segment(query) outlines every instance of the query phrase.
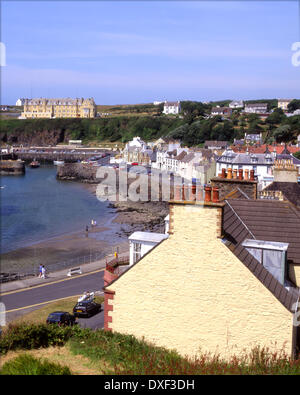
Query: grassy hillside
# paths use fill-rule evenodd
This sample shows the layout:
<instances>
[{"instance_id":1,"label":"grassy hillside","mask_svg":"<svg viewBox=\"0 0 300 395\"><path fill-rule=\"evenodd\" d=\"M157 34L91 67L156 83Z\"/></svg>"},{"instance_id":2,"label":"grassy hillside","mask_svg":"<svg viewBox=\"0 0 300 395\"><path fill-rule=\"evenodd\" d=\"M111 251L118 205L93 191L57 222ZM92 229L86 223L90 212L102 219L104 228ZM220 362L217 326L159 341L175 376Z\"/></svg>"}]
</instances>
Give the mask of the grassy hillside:
<instances>
[{"instance_id":1,"label":"grassy hillside","mask_svg":"<svg viewBox=\"0 0 300 395\"><path fill-rule=\"evenodd\" d=\"M59 327L55 325L37 324L24 324L10 325L0 339L1 360L0 365L0 373L7 370L6 362L10 361L10 371L19 361L14 359L26 354L36 358L30 360L41 366L46 357L47 365L58 364L67 368L74 374L103 374L126 375L191 375L232 374L236 375L255 374L271 375L276 374L300 374L300 360L292 361L288 356L281 352L271 353L266 349L255 348L249 354L226 361L219 355L214 356L203 354L194 359L181 357L176 351L171 351L161 347L157 347L143 340L138 340L132 336L109 332L99 329L95 331L73 327Z\"/></svg>"}]
</instances>

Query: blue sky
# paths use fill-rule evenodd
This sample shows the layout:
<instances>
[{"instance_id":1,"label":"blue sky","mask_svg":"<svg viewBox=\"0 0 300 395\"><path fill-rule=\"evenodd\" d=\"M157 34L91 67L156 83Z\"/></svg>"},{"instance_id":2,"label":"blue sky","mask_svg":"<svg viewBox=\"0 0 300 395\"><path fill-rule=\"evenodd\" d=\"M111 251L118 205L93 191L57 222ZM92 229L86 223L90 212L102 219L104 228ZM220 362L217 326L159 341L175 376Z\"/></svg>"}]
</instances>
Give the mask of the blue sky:
<instances>
[{"instance_id":1,"label":"blue sky","mask_svg":"<svg viewBox=\"0 0 300 395\"><path fill-rule=\"evenodd\" d=\"M1 13L1 41L6 45L6 66L1 68L1 103L12 104L20 97L94 97L97 104L115 104L144 103L156 100L192 100L251 99L281 97L300 97L300 68L292 65L292 43L300 41L299 16L299 1L161 1L7 1L3 1Z\"/></svg>"}]
</instances>

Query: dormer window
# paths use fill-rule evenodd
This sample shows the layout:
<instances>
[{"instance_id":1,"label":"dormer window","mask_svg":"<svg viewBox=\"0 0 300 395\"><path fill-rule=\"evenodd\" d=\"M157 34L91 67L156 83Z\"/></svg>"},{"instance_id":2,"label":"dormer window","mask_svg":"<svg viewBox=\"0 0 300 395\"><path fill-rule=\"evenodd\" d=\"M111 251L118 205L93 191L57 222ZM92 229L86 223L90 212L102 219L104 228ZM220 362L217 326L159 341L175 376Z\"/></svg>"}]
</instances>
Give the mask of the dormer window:
<instances>
[{"instance_id":1,"label":"dormer window","mask_svg":"<svg viewBox=\"0 0 300 395\"><path fill-rule=\"evenodd\" d=\"M258 159L256 155L251 155L251 162L253 163L257 163L258 161Z\"/></svg>"},{"instance_id":2,"label":"dormer window","mask_svg":"<svg viewBox=\"0 0 300 395\"><path fill-rule=\"evenodd\" d=\"M250 254L268 270L280 283L284 285L287 277L287 255L288 243L283 243L270 241L266 241L251 239L245 239L242 244Z\"/></svg>"}]
</instances>

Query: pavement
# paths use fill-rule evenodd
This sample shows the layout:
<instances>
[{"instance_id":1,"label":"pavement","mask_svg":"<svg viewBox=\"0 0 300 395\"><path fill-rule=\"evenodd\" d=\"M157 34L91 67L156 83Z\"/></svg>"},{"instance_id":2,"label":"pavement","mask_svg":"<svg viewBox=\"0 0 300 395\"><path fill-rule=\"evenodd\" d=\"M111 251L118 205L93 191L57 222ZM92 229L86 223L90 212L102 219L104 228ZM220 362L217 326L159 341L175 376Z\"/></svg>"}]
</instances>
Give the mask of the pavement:
<instances>
[{"instance_id":1,"label":"pavement","mask_svg":"<svg viewBox=\"0 0 300 395\"><path fill-rule=\"evenodd\" d=\"M74 274L70 277L66 276L71 268L66 268L62 270L54 272L46 273L46 278L44 279L37 276L24 279L0 284L0 294L15 291L20 289L33 287L42 284L50 283L58 280L67 278L76 277L80 276L80 274ZM104 258L100 260L93 262L80 265L82 275L94 272L105 268L106 262L108 262L114 258L113 255L109 255ZM118 255L120 258L127 257L129 258L129 253L125 252Z\"/></svg>"}]
</instances>

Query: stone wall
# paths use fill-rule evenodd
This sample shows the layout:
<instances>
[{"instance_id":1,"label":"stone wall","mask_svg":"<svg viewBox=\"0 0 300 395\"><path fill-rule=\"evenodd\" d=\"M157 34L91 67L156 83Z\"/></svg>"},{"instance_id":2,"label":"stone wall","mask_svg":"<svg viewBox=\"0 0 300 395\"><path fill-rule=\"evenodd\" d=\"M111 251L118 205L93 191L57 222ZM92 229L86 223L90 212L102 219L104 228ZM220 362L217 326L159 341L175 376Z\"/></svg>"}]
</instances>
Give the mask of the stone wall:
<instances>
[{"instance_id":1,"label":"stone wall","mask_svg":"<svg viewBox=\"0 0 300 395\"><path fill-rule=\"evenodd\" d=\"M243 192L251 199L256 199L257 197L257 181L245 180L234 179L230 179L218 177L213 177L210 182L213 188L214 187L218 187L219 189L219 196L220 200L222 200L230 193L235 189L238 188Z\"/></svg>"},{"instance_id":2,"label":"stone wall","mask_svg":"<svg viewBox=\"0 0 300 395\"><path fill-rule=\"evenodd\" d=\"M25 172L25 162L16 160L1 160L0 163L0 174L3 175L23 175Z\"/></svg>"},{"instance_id":3,"label":"stone wall","mask_svg":"<svg viewBox=\"0 0 300 395\"><path fill-rule=\"evenodd\" d=\"M89 183L96 183L100 181L96 177L97 168L87 164L77 163L64 163L66 164L57 166L57 178L63 180L74 180Z\"/></svg>"}]
</instances>

